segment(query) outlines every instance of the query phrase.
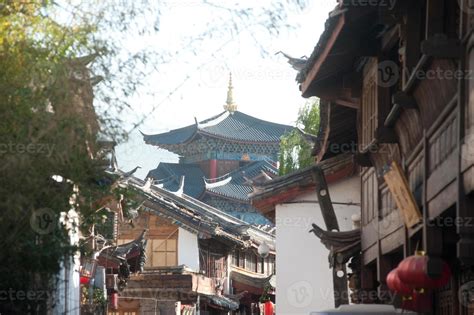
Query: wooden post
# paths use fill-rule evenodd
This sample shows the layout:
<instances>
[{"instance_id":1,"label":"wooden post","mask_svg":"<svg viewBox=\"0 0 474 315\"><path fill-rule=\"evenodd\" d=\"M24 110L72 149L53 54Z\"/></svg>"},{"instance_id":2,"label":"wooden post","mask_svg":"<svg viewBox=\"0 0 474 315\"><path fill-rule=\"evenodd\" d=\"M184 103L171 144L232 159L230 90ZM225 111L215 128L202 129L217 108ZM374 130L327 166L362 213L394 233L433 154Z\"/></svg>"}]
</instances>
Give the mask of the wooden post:
<instances>
[{"instance_id":1,"label":"wooden post","mask_svg":"<svg viewBox=\"0 0 474 315\"><path fill-rule=\"evenodd\" d=\"M457 245L457 254L458 258L463 265L470 267L474 266L474 222L471 221L473 217L472 211L474 208L474 201L472 197L466 196L464 186L462 168L462 145L465 134L465 111L467 106L466 97L466 85L470 82L467 80L459 80L458 84L457 125L458 137L457 150L458 154L457 179L456 177L458 194L456 209L456 218L460 224L456 224L458 235L459 233L460 239ZM459 66L460 70L464 71L467 64L466 50L463 48Z\"/></svg>"},{"instance_id":2,"label":"wooden post","mask_svg":"<svg viewBox=\"0 0 474 315\"><path fill-rule=\"evenodd\" d=\"M318 167L313 167L312 173L316 186L316 191L323 218L328 231L339 231L339 226L330 197L328 188L323 171ZM345 265L342 265L340 269L333 268L333 279L334 291L335 307L345 304L349 304L347 274Z\"/></svg>"},{"instance_id":3,"label":"wooden post","mask_svg":"<svg viewBox=\"0 0 474 315\"><path fill-rule=\"evenodd\" d=\"M439 34L443 32L443 28L445 15L444 5L445 1L443 0L426 0L426 15L425 38L429 38L436 34Z\"/></svg>"},{"instance_id":4,"label":"wooden post","mask_svg":"<svg viewBox=\"0 0 474 315\"><path fill-rule=\"evenodd\" d=\"M209 161L209 177L210 179L214 179L218 177L217 170L217 161L216 159L212 159L210 160Z\"/></svg>"}]
</instances>

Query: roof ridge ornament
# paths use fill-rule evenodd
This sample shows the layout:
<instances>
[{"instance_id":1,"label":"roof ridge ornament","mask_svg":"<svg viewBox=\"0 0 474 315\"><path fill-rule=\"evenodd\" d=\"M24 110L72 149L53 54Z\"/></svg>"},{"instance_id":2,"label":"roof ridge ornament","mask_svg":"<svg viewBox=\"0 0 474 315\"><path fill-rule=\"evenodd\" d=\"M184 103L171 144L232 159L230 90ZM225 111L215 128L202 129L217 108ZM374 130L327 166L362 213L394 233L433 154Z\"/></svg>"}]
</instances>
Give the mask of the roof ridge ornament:
<instances>
[{"instance_id":1,"label":"roof ridge ornament","mask_svg":"<svg viewBox=\"0 0 474 315\"><path fill-rule=\"evenodd\" d=\"M224 105L224 109L230 113L231 114L236 111L237 111L237 105L234 101L233 96L232 74L233 73L229 73L229 83L228 87L226 104Z\"/></svg>"}]
</instances>

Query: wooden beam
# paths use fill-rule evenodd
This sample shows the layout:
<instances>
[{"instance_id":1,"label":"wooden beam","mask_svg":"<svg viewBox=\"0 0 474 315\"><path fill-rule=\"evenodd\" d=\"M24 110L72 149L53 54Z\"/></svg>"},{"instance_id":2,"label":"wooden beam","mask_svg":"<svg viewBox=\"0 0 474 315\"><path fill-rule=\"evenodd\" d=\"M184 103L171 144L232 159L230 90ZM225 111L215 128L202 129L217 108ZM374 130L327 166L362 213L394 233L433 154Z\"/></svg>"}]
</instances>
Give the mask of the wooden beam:
<instances>
[{"instance_id":1,"label":"wooden beam","mask_svg":"<svg viewBox=\"0 0 474 315\"><path fill-rule=\"evenodd\" d=\"M345 82L343 78L342 84L340 83L332 84L328 87L320 87L313 92L320 98L325 100L329 102L336 103L339 105L356 109L360 109L360 97L353 95L354 89L357 89L357 85L355 81L354 84L355 88L349 87L344 86L350 83L346 80L350 80L347 77ZM361 84L358 89L361 90Z\"/></svg>"},{"instance_id":2,"label":"wooden beam","mask_svg":"<svg viewBox=\"0 0 474 315\"><path fill-rule=\"evenodd\" d=\"M360 104L358 100L357 101L341 99L332 99L334 100L330 100L338 105L339 105L355 109L359 109L360 108Z\"/></svg>"},{"instance_id":3,"label":"wooden beam","mask_svg":"<svg viewBox=\"0 0 474 315\"><path fill-rule=\"evenodd\" d=\"M330 197L328 188L324 174L321 168L317 167L312 168L312 175L316 184L316 191L318 200L326 227L327 231L339 231L339 227L338 223Z\"/></svg>"},{"instance_id":4,"label":"wooden beam","mask_svg":"<svg viewBox=\"0 0 474 315\"><path fill-rule=\"evenodd\" d=\"M316 191L319 204L326 227L327 231L339 231L339 227L330 196L324 173L321 168L317 167L312 168L312 173L316 186ZM335 307L349 303L348 297L347 276L345 265L340 265L339 268L333 268L333 281L334 291Z\"/></svg>"}]
</instances>

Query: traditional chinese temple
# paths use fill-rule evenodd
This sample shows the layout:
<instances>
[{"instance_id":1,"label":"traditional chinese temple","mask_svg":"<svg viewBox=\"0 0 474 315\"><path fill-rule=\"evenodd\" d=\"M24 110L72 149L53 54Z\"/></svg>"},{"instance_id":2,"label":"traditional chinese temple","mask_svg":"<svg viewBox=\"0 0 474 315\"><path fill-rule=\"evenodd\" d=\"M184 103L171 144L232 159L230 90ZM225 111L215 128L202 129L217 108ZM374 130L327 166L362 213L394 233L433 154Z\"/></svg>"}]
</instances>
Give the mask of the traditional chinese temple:
<instances>
[{"instance_id":1,"label":"traditional chinese temple","mask_svg":"<svg viewBox=\"0 0 474 315\"><path fill-rule=\"evenodd\" d=\"M217 208L222 209L240 219L252 224L265 224L269 222L251 206L248 196L252 191L252 184L264 182L277 176L278 172L277 164L279 151L280 139L284 134L290 131L293 127L262 120L243 113L237 110L237 105L234 101L233 92L232 77L230 77L226 102L223 112L213 117L200 121L196 119L194 124L159 134L149 135L144 134L144 142L180 155L179 163L160 163L156 169L150 171L147 177L153 178L156 185L170 191L176 191L183 189L184 193Z\"/></svg>"}]
</instances>

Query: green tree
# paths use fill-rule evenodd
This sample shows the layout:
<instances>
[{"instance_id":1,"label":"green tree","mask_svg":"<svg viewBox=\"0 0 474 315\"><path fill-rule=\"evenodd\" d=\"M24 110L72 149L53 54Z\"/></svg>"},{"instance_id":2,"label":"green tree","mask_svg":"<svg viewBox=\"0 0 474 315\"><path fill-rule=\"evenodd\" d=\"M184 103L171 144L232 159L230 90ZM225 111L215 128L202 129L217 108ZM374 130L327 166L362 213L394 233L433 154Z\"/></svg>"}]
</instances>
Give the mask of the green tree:
<instances>
[{"instance_id":1,"label":"green tree","mask_svg":"<svg viewBox=\"0 0 474 315\"><path fill-rule=\"evenodd\" d=\"M318 135L320 117L319 116L319 99L312 99L300 108L296 122L296 128L281 138L279 161L280 166L279 171L280 175L288 174L302 168L309 166L314 163L314 158L311 156L312 144L307 142L302 135L301 131L308 134L314 135Z\"/></svg>"},{"instance_id":2,"label":"green tree","mask_svg":"<svg viewBox=\"0 0 474 315\"><path fill-rule=\"evenodd\" d=\"M90 39L90 34L94 32L94 27L86 23L67 26L58 22L46 14L53 4L48 1L3 1L0 5L0 118L0 234L0 290L13 293L0 303L0 314L46 314L53 301L48 299L58 283L56 277L62 262L66 261L79 249L70 242L69 230L78 228L87 236L93 223L100 221L104 213L95 209L91 204L103 196L111 193L111 187L102 181L106 178L103 162L100 155L101 145L98 140L99 128L113 134L106 124L99 126L100 119L93 107L92 75L87 67L104 49ZM64 222L72 208L80 215L81 226L67 226L60 223L60 217ZM23 296L27 292L33 292L37 298L17 298L17 292Z\"/></svg>"},{"instance_id":3,"label":"green tree","mask_svg":"<svg viewBox=\"0 0 474 315\"><path fill-rule=\"evenodd\" d=\"M0 301L0 314L46 314L55 302L48 299L56 285L56 277L62 262L66 261L78 250L86 251L70 244L69 231L78 227L85 238L94 237L97 230L92 227L101 222L106 214L103 210L98 211L97 201L111 194L127 195L126 191L113 190L113 180L104 172L102 136L119 141L125 138L126 134L123 129L123 111L129 107L128 98L139 87L146 64L154 62L154 67L167 60L149 58L157 55L146 51L130 54L121 52L120 35L132 29L136 32L159 31L159 10L152 11L148 5L152 0L130 1L96 1L0 0L0 118L0 246L0 292L8 292L7 300ZM242 18L233 20L228 29L241 27L241 21L254 22L251 9L242 11L231 9L229 13ZM274 24L273 32L286 20L278 16L278 10L269 10L261 25ZM80 219L80 226L66 226L58 222L67 221L70 210L76 210ZM158 22L136 24L145 13L155 17ZM40 298L16 298L19 292L42 293Z\"/></svg>"}]
</instances>

